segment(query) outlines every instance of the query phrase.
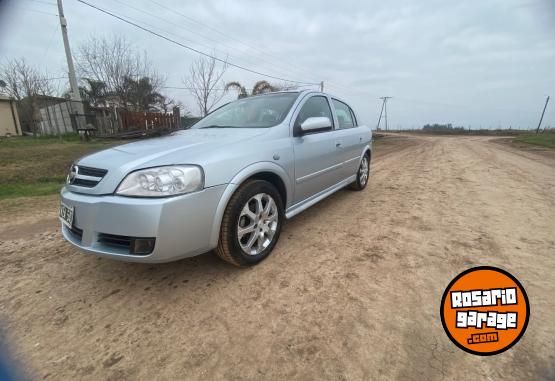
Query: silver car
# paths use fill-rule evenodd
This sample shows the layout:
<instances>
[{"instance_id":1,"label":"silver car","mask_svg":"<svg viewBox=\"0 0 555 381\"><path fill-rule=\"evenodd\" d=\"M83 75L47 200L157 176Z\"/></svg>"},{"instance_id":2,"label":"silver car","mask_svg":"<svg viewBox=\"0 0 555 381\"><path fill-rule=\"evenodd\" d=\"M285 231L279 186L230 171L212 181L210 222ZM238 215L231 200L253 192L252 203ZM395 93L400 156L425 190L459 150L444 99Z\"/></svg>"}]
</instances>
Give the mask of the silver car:
<instances>
[{"instance_id":1,"label":"silver car","mask_svg":"<svg viewBox=\"0 0 555 381\"><path fill-rule=\"evenodd\" d=\"M292 217L345 186L361 191L367 186L372 148L372 133L370 128L360 124L354 111L344 102L328 94L311 91L286 91L240 99L218 108L189 129L177 132L165 137L126 144L86 156L73 164L65 186L61 192L60 217L64 239L86 252L110 258L138 262L166 262L197 255L214 249L221 258L237 266L248 266L258 263L270 254L277 242L285 219Z\"/></svg>"}]
</instances>

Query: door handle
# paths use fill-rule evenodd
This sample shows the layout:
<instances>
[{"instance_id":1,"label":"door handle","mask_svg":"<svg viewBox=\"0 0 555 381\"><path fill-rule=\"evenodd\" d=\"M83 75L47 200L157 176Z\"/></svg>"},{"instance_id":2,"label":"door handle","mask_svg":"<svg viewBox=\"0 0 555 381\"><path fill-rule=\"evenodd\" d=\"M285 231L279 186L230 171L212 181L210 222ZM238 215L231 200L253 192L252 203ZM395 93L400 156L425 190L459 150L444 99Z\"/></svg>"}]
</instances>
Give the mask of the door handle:
<instances>
[{"instance_id":1,"label":"door handle","mask_svg":"<svg viewBox=\"0 0 555 381\"><path fill-rule=\"evenodd\" d=\"M342 143L338 141L336 141L335 144L336 148L337 148L341 147Z\"/></svg>"},{"instance_id":2,"label":"door handle","mask_svg":"<svg viewBox=\"0 0 555 381\"><path fill-rule=\"evenodd\" d=\"M364 139L362 137L359 137L359 142L360 142Z\"/></svg>"}]
</instances>

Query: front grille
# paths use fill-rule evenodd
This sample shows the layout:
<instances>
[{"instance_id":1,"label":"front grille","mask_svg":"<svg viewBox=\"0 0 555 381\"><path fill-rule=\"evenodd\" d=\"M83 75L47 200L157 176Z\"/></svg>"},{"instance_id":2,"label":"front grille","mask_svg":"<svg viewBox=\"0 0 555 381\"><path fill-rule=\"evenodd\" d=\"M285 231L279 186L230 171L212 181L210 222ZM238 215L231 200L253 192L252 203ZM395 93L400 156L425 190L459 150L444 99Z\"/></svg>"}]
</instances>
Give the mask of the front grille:
<instances>
[{"instance_id":1,"label":"front grille","mask_svg":"<svg viewBox=\"0 0 555 381\"><path fill-rule=\"evenodd\" d=\"M85 179L79 178L75 178L71 185L73 185L92 188L97 185L99 181Z\"/></svg>"},{"instance_id":2,"label":"front grille","mask_svg":"<svg viewBox=\"0 0 555 381\"><path fill-rule=\"evenodd\" d=\"M108 172L107 170L103 169L88 167L74 165L71 169L70 176L70 184L72 185L91 188L96 186Z\"/></svg>"},{"instance_id":3,"label":"front grille","mask_svg":"<svg viewBox=\"0 0 555 381\"><path fill-rule=\"evenodd\" d=\"M82 175L88 176L99 177L101 178L105 176L107 172L107 170L103 169L79 166L79 174Z\"/></svg>"}]
</instances>

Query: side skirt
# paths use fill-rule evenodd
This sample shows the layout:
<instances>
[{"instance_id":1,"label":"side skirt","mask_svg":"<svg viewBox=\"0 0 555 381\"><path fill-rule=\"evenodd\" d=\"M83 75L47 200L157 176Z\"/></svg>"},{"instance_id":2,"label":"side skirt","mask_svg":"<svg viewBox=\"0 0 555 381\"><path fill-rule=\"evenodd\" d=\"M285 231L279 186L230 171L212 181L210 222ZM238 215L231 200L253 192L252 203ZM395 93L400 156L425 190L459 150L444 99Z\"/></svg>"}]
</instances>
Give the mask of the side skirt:
<instances>
[{"instance_id":1,"label":"side skirt","mask_svg":"<svg viewBox=\"0 0 555 381\"><path fill-rule=\"evenodd\" d=\"M289 219L298 214L334 193L339 190L343 188L356 180L356 174L355 174L324 190L294 205L287 209L285 215L287 219Z\"/></svg>"}]
</instances>

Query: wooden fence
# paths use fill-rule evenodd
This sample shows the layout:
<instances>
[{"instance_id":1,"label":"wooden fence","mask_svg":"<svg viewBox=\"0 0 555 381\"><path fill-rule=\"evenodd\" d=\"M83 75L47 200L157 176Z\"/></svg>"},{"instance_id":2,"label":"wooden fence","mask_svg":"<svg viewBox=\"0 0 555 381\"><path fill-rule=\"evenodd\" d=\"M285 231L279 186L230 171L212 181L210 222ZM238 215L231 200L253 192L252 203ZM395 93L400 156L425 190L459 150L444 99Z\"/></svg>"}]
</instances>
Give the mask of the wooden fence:
<instances>
[{"instance_id":1,"label":"wooden fence","mask_svg":"<svg viewBox=\"0 0 555 381\"><path fill-rule=\"evenodd\" d=\"M110 108L90 108L87 113L87 123L95 127L95 135L102 136L108 136L138 132L136 133L146 132L150 133L176 130L181 128L181 121L179 109L175 108L172 113L144 112L136 112L114 107Z\"/></svg>"}]
</instances>

